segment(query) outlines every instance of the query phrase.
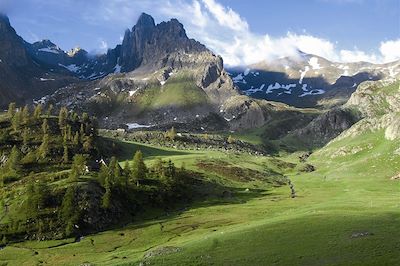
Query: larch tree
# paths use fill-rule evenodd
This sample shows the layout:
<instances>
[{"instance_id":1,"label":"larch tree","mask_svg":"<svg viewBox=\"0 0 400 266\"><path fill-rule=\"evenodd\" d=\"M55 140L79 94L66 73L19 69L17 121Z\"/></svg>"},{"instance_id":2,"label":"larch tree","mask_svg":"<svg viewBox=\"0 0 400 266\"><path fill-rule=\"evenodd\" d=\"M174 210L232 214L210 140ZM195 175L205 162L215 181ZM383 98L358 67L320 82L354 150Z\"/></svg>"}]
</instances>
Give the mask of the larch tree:
<instances>
[{"instance_id":1,"label":"larch tree","mask_svg":"<svg viewBox=\"0 0 400 266\"><path fill-rule=\"evenodd\" d=\"M143 179L146 177L147 172L147 168L145 164L143 159L143 155L141 151L139 149L135 154L133 160L131 171L132 173L132 180L138 182L138 180Z\"/></svg>"}]
</instances>

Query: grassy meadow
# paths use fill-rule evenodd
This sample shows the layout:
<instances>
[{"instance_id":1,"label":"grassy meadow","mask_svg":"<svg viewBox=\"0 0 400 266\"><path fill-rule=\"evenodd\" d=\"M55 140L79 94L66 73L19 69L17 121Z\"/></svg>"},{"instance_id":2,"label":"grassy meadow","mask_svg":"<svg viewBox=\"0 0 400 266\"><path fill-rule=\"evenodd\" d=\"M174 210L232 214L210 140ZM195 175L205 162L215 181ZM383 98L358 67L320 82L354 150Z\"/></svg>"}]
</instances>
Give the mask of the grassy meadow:
<instances>
[{"instance_id":1,"label":"grassy meadow","mask_svg":"<svg viewBox=\"0 0 400 266\"><path fill-rule=\"evenodd\" d=\"M234 193L228 197L211 199L195 203L170 213L149 210L140 222L133 222L121 228L83 237L78 243L73 239L39 242L35 241L12 244L0 251L0 265L141 265L218 265L398 265L400 261L400 182L389 179L400 171L400 155L395 155L400 143L383 140L383 132L363 133L355 139L344 139L332 143L312 155L308 162L316 167L316 172L304 173L299 171L299 154L281 155L277 158L230 154L214 151L181 151L153 147L135 143L123 143L128 155L139 149L143 151L147 164L151 164L159 157L170 159L178 166L184 163L187 168L202 171L205 178L215 181L226 187L235 188ZM261 171L269 170L289 177L293 182L297 195L293 200L288 186L275 187L260 180L253 180L245 182L230 179L198 167L198 160L212 161L217 160L239 167Z\"/></svg>"}]
</instances>

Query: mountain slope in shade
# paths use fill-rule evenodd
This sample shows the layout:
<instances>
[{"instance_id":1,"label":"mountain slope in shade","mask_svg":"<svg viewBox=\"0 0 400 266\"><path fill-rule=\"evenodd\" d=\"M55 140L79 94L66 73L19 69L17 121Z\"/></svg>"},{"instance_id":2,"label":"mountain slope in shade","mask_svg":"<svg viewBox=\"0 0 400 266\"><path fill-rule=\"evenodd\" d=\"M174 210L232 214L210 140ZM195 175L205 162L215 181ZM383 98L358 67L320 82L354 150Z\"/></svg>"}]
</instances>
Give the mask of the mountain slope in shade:
<instances>
[{"instance_id":1,"label":"mountain slope in shade","mask_svg":"<svg viewBox=\"0 0 400 266\"><path fill-rule=\"evenodd\" d=\"M0 106L5 106L12 101L23 103L30 99L39 98L54 91L57 87L66 85L71 82L71 78L52 73L43 68L31 58L25 46L25 42L17 34L10 24L9 19L4 15L0 15Z\"/></svg>"},{"instance_id":2,"label":"mountain slope in shade","mask_svg":"<svg viewBox=\"0 0 400 266\"><path fill-rule=\"evenodd\" d=\"M395 79L400 76L400 61L387 64L378 65L365 62L351 63L335 63L321 57L299 52L299 56L282 58L271 62L265 61L243 68L233 68L228 70L235 82L245 94L257 98L283 102L292 105L300 107L311 107L320 106L329 107L344 104L360 83L370 80L379 80L387 78Z\"/></svg>"}]
</instances>

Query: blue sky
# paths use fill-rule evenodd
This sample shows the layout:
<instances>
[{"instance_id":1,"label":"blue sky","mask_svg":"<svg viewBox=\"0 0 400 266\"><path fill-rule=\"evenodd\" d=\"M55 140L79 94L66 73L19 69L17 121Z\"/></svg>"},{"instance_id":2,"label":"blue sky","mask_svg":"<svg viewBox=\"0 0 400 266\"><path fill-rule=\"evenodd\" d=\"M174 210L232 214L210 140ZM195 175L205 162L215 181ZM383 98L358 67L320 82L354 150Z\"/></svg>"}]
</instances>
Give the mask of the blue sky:
<instances>
[{"instance_id":1,"label":"blue sky","mask_svg":"<svg viewBox=\"0 0 400 266\"><path fill-rule=\"evenodd\" d=\"M120 43L124 30L133 26L142 10L154 16L157 22L176 17L184 24L189 36L200 41L217 53L222 55L228 65L250 64L255 62L293 54L298 49L337 61L359 61L386 62L400 59L400 0L260 0L245 1L240 0L65 0L0 0L0 9L8 14L13 25L21 36L28 41L32 42L42 39L50 39L65 50L78 46L93 52L101 52Z\"/></svg>"}]
</instances>

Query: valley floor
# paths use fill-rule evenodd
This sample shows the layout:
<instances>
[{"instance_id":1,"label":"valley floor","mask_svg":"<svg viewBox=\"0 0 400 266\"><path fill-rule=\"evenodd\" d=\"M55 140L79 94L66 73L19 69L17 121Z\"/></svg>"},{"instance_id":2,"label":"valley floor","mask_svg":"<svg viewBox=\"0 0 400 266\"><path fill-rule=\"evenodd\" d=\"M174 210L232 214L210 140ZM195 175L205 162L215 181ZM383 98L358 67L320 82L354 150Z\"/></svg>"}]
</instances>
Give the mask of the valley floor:
<instances>
[{"instance_id":1,"label":"valley floor","mask_svg":"<svg viewBox=\"0 0 400 266\"><path fill-rule=\"evenodd\" d=\"M228 198L200 202L175 212L163 214L157 218L131 224L122 228L83 237L78 243L73 239L56 241L28 242L9 245L0 251L0 265L36 265L40 264L55 265L400 265L400 182L389 179L400 171L400 156L394 155L400 143L381 141L383 132L363 135L350 145L363 148L360 152L336 154L340 147L350 147L344 140L334 142L311 156L309 161L317 170L311 173L302 173L293 169L285 173L292 180L297 193L297 198L291 199L289 186L272 188L259 181L245 183L224 179L205 172L206 177L217 181L226 186L234 187L236 192ZM185 151L179 152L133 144L144 151L148 163L154 160L160 152L164 158L170 158L178 167L183 161L189 169L194 167L198 159L216 159L253 169L261 169L271 164L271 158L242 155L228 155L218 152ZM298 163L298 153L278 158L287 162ZM147 213L148 217L158 214Z\"/></svg>"}]
</instances>

